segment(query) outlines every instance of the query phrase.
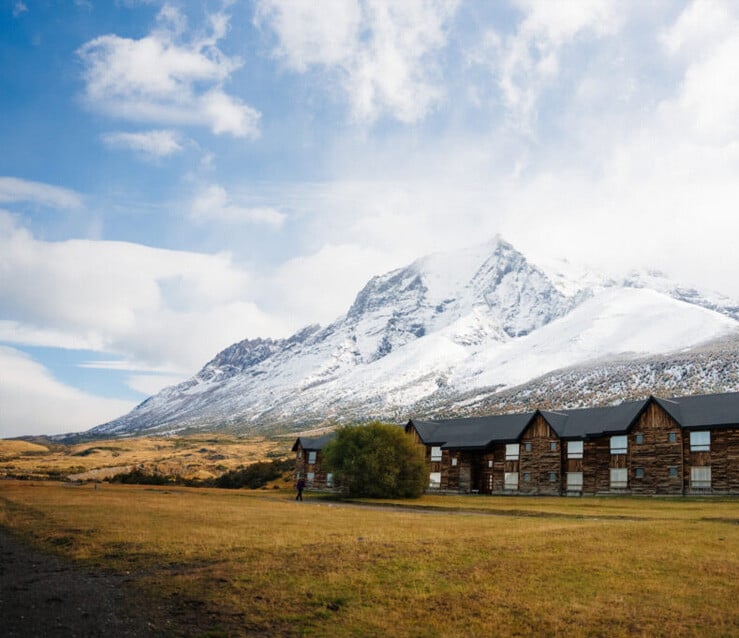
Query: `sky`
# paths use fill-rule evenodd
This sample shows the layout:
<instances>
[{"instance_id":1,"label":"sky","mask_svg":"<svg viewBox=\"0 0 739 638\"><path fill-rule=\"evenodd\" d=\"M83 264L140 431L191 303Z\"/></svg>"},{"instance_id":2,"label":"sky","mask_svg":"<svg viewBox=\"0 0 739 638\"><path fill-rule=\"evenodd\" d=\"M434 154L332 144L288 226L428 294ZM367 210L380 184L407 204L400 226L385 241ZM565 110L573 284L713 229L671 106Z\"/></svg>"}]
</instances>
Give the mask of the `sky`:
<instances>
[{"instance_id":1,"label":"sky","mask_svg":"<svg viewBox=\"0 0 739 638\"><path fill-rule=\"evenodd\" d=\"M285 337L312 322L325 325L345 312L366 280L429 253L478 244L500 234L533 261L560 258L616 274L639 268L659 269L678 281L739 298L739 3L732 0L499 0L310 0L192 1L0 0L0 437L81 431L120 416L161 388L191 376L224 347L246 338Z\"/></svg>"}]
</instances>

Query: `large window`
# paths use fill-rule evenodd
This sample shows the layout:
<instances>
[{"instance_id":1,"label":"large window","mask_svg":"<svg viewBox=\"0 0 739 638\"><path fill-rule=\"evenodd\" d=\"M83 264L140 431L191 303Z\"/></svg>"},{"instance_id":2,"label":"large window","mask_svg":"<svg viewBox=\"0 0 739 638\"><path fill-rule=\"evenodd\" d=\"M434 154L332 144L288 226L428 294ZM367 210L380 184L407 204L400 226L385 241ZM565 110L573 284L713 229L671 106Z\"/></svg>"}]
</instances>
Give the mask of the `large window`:
<instances>
[{"instance_id":1,"label":"large window","mask_svg":"<svg viewBox=\"0 0 739 638\"><path fill-rule=\"evenodd\" d=\"M506 445L505 460L510 461L515 461L519 460L519 449L520 447L518 443L511 443Z\"/></svg>"},{"instance_id":2,"label":"large window","mask_svg":"<svg viewBox=\"0 0 739 638\"><path fill-rule=\"evenodd\" d=\"M710 489L711 485L711 468L708 466L702 467L691 467L690 487L696 489Z\"/></svg>"},{"instance_id":3,"label":"large window","mask_svg":"<svg viewBox=\"0 0 739 638\"><path fill-rule=\"evenodd\" d=\"M431 461L441 461L442 459L442 451L440 446L432 446L431 449Z\"/></svg>"},{"instance_id":4,"label":"large window","mask_svg":"<svg viewBox=\"0 0 739 638\"><path fill-rule=\"evenodd\" d=\"M617 436L612 436L610 440L610 454L626 454L628 446L628 440L626 435L619 435Z\"/></svg>"},{"instance_id":5,"label":"large window","mask_svg":"<svg viewBox=\"0 0 739 638\"><path fill-rule=\"evenodd\" d=\"M583 459L583 441L567 441L567 455L569 459Z\"/></svg>"},{"instance_id":6,"label":"large window","mask_svg":"<svg viewBox=\"0 0 739 638\"><path fill-rule=\"evenodd\" d=\"M308 456L308 464L314 464L316 463L317 453L316 451L309 451Z\"/></svg>"},{"instance_id":7,"label":"large window","mask_svg":"<svg viewBox=\"0 0 739 638\"><path fill-rule=\"evenodd\" d=\"M433 489L439 489L441 484L441 472L431 472L429 478L429 487Z\"/></svg>"},{"instance_id":8,"label":"large window","mask_svg":"<svg viewBox=\"0 0 739 638\"><path fill-rule=\"evenodd\" d=\"M690 451L693 452L710 451L710 431L690 431Z\"/></svg>"},{"instance_id":9,"label":"large window","mask_svg":"<svg viewBox=\"0 0 739 638\"><path fill-rule=\"evenodd\" d=\"M518 490L518 484L519 476L517 472L506 472L504 475L504 490Z\"/></svg>"},{"instance_id":10,"label":"large window","mask_svg":"<svg viewBox=\"0 0 739 638\"><path fill-rule=\"evenodd\" d=\"M326 485L329 487L333 487L333 473L327 473L326 478Z\"/></svg>"},{"instance_id":11,"label":"large window","mask_svg":"<svg viewBox=\"0 0 739 638\"><path fill-rule=\"evenodd\" d=\"M583 483L583 472L567 472L567 491L582 491Z\"/></svg>"},{"instance_id":12,"label":"large window","mask_svg":"<svg viewBox=\"0 0 739 638\"><path fill-rule=\"evenodd\" d=\"M627 469L625 468L610 468L610 489L623 489L627 488L628 484Z\"/></svg>"}]
</instances>

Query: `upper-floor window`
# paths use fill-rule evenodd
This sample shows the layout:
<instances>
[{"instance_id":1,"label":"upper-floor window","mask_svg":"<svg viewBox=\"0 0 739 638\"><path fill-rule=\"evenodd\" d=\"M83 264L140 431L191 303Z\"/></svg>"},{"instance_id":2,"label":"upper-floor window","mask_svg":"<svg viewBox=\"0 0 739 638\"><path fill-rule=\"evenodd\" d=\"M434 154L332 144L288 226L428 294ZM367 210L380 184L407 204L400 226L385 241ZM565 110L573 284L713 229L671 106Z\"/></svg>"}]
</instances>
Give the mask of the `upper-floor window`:
<instances>
[{"instance_id":1,"label":"upper-floor window","mask_svg":"<svg viewBox=\"0 0 739 638\"><path fill-rule=\"evenodd\" d=\"M612 436L610 440L610 454L626 454L628 446L627 439L627 435L619 435L617 436Z\"/></svg>"},{"instance_id":2,"label":"upper-floor window","mask_svg":"<svg viewBox=\"0 0 739 638\"><path fill-rule=\"evenodd\" d=\"M451 465L453 466L457 466L458 460L456 457L451 459Z\"/></svg>"},{"instance_id":3,"label":"upper-floor window","mask_svg":"<svg viewBox=\"0 0 739 638\"><path fill-rule=\"evenodd\" d=\"M316 451L309 451L308 456L308 464L314 464L316 463L317 453Z\"/></svg>"},{"instance_id":4,"label":"upper-floor window","mask_svg":"<svg viewBox=\"0 0 739 638\"><path fill-rule=\"evenodd\" d=\"M635 437L635 443L639 445L643 444L644 439L643 434L636 434Z\"/></svg>"},{"instance_id":5,"label":"upper-floor window","mask_svg":"<svg viewBox=\"0 0 739 638\"><path fill-rule=\"evenodd\" d=\"M510 443L506 445L505 459L508 461L515 461L519 460L519 449L520 447L518 443Z\"/></svg>"},{"instance_id":6,"label":"upper-floor window","mask_svg":"<svg viewBox=\"0 0 739 638\"><path fill-rule=\"evenodd\" d=\"M675 443L677 440L677 433L675 432L669 432L668 435L668 441L671 443Z\"/></svg>"},{"instance_id":7,"label":"upper-floor window","mask_svg":"<svg viewBox=\"0 0 739 638\"><path fill-rule=\"evenodd\" d=\"M553 451L557 451L558 447L558 445L556 441L550 441L550 450Z\"/></svg>"},{"instance_id":8,"label":"upper-floor window","mask_svg":"<svg viewBox=\"0 0 739 638\"><path fill-rule=\"evenodd\" d=\"M583 459L583 441L567 441L567 452L568 458L573 459Z\"/></svg>"},{"instance_id":9,"label":"upper-floor window","mask_svg":"<svg viewBox=\"0 0 739 638\"><path fill-rule=\"evenodd\" d=\"M690 431L690 452L710 451L710 431Z\"/></svg>"},{"instance_id":10,"label":"upper-floor window","mask_svg":"<svg viewBox=\"0 0 739 638\"><path fill-rule=\"evenodd\" d=\"M532 443L530 442L525 442L524 447L525 451L527 452L531 452L532 450Z\"/></svg>"},{"instance_id":11,"label":"upper-floor window","mask_svg":"<svg viewBox=\"0 0 739 638\"><path fill-rule=\"evenodd\" d=\"M431 449L431 461L441 461L442 459L442 451L440 446L432 446Z\"/></svg>"}]
</instances>

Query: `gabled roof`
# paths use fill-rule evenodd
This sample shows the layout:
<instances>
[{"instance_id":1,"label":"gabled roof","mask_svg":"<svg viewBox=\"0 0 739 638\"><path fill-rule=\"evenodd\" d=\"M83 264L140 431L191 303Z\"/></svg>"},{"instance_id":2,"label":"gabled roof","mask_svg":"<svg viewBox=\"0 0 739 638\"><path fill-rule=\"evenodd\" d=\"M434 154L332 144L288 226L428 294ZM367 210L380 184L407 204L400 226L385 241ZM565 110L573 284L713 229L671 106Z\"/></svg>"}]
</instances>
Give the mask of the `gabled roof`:
<instances>
[{"instance_id":1,"label":"gabled roof","mask_svg":"<svg viewBox=\"0 0 739 638\"><path fill-rule=\"evenodd\" d=\"M628 402L613 406L567 410L530 412L515 414L430 421L410 420L408 425L415 428L423 443L448 449L483 449L495 442L510 442L518 440L538 412L543 417L561 439L582 439L614 434L625 434L651 402L655 402L671 416L683 429L739 427L739 392L662 399L651 396L642 400Z\"/></svg>"},{"instance_id":2,"label":"gabled roof","mask_svg":"<svg viewBox=\"0 0 739 638\"><path fill-rule=\"evenodd\" d=\"M299 444L304 450L315 451L319 451L323 449L329 441L335 437L336 433L334 431L319 437L298 437L292 448L292 451L297 451Z\"/></svg>"},{"instance_id":3,"label":"gabled roof","mask_svg":"<svg viewBox=\"0 0 739 638\"><path fill-rule=\"evenodd\" d=\"M535 411L526 413L427 421L410 420L409 425L414 427L424 444L438 446L448 449L483 449L494 442L514 441L518 439L525 428L534 417Z\"/></svg>"},{"instance_id":4,"label":"gabled roof","mask_svg":"<svg viewBox=\"0 0 739 638\"><path fill-rule=\"evenodd\" d=\"M739 425L739 392L703 395L673 398L668 400L655 398L656 402L666 411L684 428L689 429L704 428L708 427L717 428L735 426Z\"/></svg>"},{"instance_id":5,"label":"gabled roof","mask_svg":"<svg viewBox=\"0 0 739 638\"><path fill-rule=\"evenodd\" d=\"M643 410L649 404L650 398L638 401L628 402L613 406L567 410L563 410L555 412L542 411L541 413L560 438L584 438L604 435L611 433L625 433Z\"/></svg>"}]
</instances>

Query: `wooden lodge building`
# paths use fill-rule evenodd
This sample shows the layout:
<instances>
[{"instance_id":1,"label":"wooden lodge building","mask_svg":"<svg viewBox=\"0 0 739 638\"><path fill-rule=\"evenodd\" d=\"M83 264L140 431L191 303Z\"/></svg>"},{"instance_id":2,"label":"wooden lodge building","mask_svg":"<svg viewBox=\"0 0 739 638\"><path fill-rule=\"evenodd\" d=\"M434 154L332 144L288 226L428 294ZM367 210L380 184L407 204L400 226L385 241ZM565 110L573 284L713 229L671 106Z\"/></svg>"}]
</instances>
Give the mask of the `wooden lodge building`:
<instances>
[{"instance_id":1,"label":"wooden lodge building","mask_svg":"<svg viewBox=\"0 0 739 638\"><path fill-rule=\"evenodd\" d=\"M618 494L673 495L708 494L739 494L739 396L739 392L666 399L654 397L607 407L554 411L538 410L515 414L427 421L411 419L404 430L425 448L429 469L429 491L456 493L543 495ZM297 474L306 477L308 486L319 488L332 486L332 477L321 468L321 451L333 434L316 438L299 437L292 449L297 453Z\"/></svg>"}]
</instances>

